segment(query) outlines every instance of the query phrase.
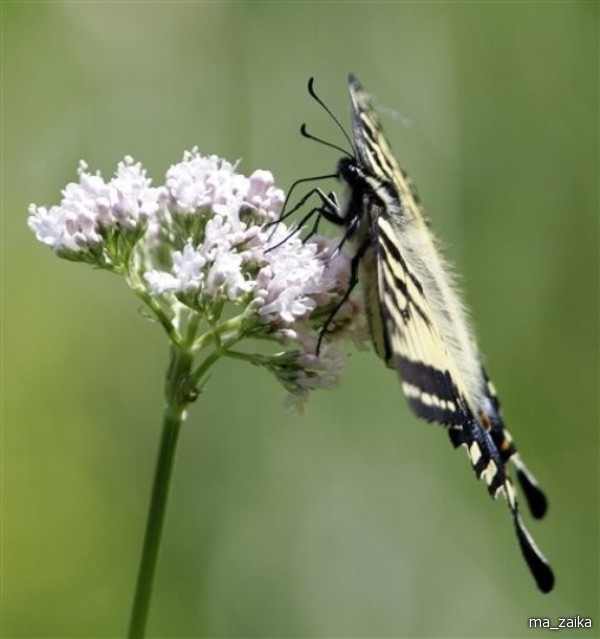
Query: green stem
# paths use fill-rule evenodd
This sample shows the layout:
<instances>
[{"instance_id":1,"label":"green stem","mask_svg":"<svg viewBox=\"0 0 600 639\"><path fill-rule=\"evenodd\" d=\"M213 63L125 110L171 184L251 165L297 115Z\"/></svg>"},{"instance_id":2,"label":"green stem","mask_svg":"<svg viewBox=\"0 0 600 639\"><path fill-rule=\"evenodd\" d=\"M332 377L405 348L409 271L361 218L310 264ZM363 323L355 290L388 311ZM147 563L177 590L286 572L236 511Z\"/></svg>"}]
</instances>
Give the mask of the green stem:
<instances>
[{"instance_id":1,"label":"green stem","mask_svg":"<svg viewBox=\"0 0 600 639\"><path fill-rule=\"evenodd\" d=\"M148 617L157 561L161 540L178 437L183 419L183 414L189 399L188 383L192 362L192 355L173 346L166 387L167 403L164 414L162 436L155 473L151 499L147 520L144 541L128 635L129 639L140 639L144 637Z\"/></svg>"}]
</instances>

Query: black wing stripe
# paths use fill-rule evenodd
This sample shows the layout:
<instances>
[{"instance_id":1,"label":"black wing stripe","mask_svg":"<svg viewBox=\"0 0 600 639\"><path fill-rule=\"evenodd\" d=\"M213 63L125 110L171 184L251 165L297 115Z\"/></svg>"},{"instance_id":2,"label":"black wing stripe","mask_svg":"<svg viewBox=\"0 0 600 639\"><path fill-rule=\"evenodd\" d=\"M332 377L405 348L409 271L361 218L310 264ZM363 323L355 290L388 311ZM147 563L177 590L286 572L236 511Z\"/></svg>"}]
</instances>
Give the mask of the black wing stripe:
<instances>
[{"instance_id":1,"label":"black wing stripe","mask_svg":"<svg viewBox=\"0 0 600 639\"><path fill-rule=\"evenodd\" d=\"M396 356L395 362L401 370L402 377L404 381L418 388L424 393L433 394L438 398L447 402L456 402L458 394L456 387L452 380L448 371L442 371L422 362L411 360L400 354Z\"/></svg>"},{"instance_id":2,"label":"black wing stripe","mask_svg":"<svg viewBox=\"0 0 600 639\"><path fill-rule=\"evenodd\" d=\"M491 496L495 498L500 490L505 490L510 510L517 509L516 498L512 484L506 473L505 467L492 440L475 419L471 419L465 426L467 450L472 465L478 478L483 478ZM477 471L482 465L483 469L478 476Z\"/></svg>"},{"instance_id":3,"label":"black wing stripe","mask_svg":"<svg viewBox=\"0 0 600 639\"><path fill-rule=\"evenodd\" d=\"M504 466L498 458L497 453L476 421L472 417L463 421L461 428L453 427L449 428L448 432L451 442L455 448L463 446L466 450L473 469L477 478L484 480L491 496L496 497L499 490L504 492L510 509L516 508L516 500L514 496L514 489L510 480L506 475Z\"/></svg>"},{"instance_id":4,"label":"black wing stripe","mask_svg":"<svg viewBox=\"0 0 600 639\"><path fill-rule=\"evenodd\" d=\"M360 133L363 150L369 157L370 163L370 167L375 175L382 179L389 181L393 183L401 169L397 164L389 146L381 133L381 125L373 110L368 110L370 112L362 111L360 115Z\"/></svg>"},{"instance_id":5,"label":"black wing stripe","mask_svg":"<svg viewBox=\"0 0 600 639\"><path fill-rule=\"evenodd\" d=\"M379 224L378 231L378 238L380 242L380 246L385 250L387 259L390 264L399 264L405 274L407 274L412 284L422 297L424 293L422 285L418 279L409 269L396 243L390 235L393 228L389 222L387 223Z\"/></svg>"},{"instance_id":6,"label":"black wing stripe","mask_svg":"<svg viewBox=\"0 0 600 639\"><path fill-rule=\"evenodd\" d=\"M405 280L400 277L398 273L393 273L386 265L385 279L384 284L385 290L389 297L389 302L394 305L395 310L397 311L403 324L407 325L412 319L411 308L419 315L421 320L426 326L430 326L430 320L426 313L409 291Z\"/></svg>"}]
</instances>

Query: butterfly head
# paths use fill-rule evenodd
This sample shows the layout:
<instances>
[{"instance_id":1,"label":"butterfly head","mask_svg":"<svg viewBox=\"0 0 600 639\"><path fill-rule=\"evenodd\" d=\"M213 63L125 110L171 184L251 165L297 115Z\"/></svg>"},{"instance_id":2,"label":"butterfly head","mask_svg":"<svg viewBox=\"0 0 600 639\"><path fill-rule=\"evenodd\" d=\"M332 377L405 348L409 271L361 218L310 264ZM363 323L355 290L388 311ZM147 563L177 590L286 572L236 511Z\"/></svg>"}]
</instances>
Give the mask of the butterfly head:
<instances>
[{"instance_id":1,"label":"butterfly head","mask_svg":"<svg viewBox=\"0 0 600 639\"><path fill-rule=\"evenodd\" d=\"M365 177L360 165L356 158L349 156L344 156L338 161L336 173L339 180L342 186L342 193L340 199L340 204L339 215L348 222L350 217L359 216L363 210L362 204L366 188Z\"/></svg>"},{"instance_id":2,"label":"butterfly head","mask_svg":"<svg viewBox=\"0 0 600 639\"><path fill-rule=\"evenodd\" d=\"M344 156L338 161L337 168L337 175L339 180L345 185L352 189L357 187L363 180L359 165L356 159L351 156Z\"/></svg>"}]
</instances>

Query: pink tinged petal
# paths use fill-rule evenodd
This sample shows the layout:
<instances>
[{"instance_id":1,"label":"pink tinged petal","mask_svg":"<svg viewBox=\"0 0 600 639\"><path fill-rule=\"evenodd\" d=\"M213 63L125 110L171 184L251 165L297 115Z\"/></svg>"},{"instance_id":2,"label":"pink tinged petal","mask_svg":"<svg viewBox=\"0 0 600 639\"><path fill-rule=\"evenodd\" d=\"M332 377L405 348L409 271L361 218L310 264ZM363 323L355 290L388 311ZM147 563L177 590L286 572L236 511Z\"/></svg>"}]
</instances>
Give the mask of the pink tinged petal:
<instances>
[{"instance_id":1,"label":"pink tinged petal","mask_svg":"<svg viewBox=\"0 0 600 639\"><path fill-rule=\"evenodd\" d=\"M37 207L33 203L29 207L28 227L34 232L37 239L47 245L55 249L63 247L78 250L78 246L65 246L63 240L65 233L65 223L63 210L57 206L53 206L49 210L44 207Z\"/></svg>"},{"instance_id":2,"label":"pink tinged petal","mask_svg":"<svg viewBox=\"0 0 600 639\"><path fill-rule=\"evenodd\" d=\"M100 197L96 200L97 220L99 225L104 227L108 226L112 223L113 219L111 207L110 202L107 197Z\"/></svg>"},{"instance_id":3,"label":"pink tinged petal","mask_svg":"<svg viewBox=\"0 0 600 639\"><path fill-rule=\"evenodd\" d=\"M249 176L249 187L245 199L246 203L263 213L268 220L275 219L279 213L285 198L284 193L282 190L274 186L274 178L271 172L263 170L256 170Z\"/></svg>"},{"instance_id":4,"label":"pink tinged petal","mask_svg":"<svg viewBox=\"0 0 600 639\"><path fill-rule=\"evenodd\" d=\"M133 229L137 227L140 221L145 221L149 216L157 211L159 206L158 199L161 191L150 187L151 180L146 177L146 172L139 163L135 163L131 156L126 156L123 161L119 163L116 174L108 185L109 199L114 217L119 222L121 226L127 229Z\"/></svg>"},{"instance_id":5,"label":"pink tinged petal","mask_svg":"<svg viewBox=\"0 0 600 639\"><path fill-rule=\"evenodd\" d=\"M272 315L278 316L281 320L287 323L293 323L296 319L301 318L309 314L315 307L315 302L308 297L303 295L301 288L297 287L283 289L275 296L269 293L269 297L272 301L263 305L259 310L259 314L264 317Z\"/></svg>"},{"instance_id":6,"label":"pink tinged petal","mask_svg":"<svg viewBox=\"0 0 600 639\"><path fill-rule=\"evenodd\" d=\"M61 206L53 206L49 211L44 207L36 207L32 204L29 209L30 215L28 219L29 226L36 235L37 239L57 250L63 250L78 251L90 244L96 244L102 241L101 237L96 233L93 220L87 215L79 215L68 210Z\"/></svg>"}]
</instances>

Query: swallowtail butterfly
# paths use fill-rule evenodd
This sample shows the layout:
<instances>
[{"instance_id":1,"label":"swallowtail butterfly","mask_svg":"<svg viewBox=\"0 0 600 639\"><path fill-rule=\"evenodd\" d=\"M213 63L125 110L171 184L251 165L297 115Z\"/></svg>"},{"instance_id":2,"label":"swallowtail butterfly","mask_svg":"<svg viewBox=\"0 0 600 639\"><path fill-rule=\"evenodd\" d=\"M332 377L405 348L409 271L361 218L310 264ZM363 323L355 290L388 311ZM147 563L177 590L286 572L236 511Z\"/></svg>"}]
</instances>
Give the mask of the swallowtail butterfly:
<instances>
[{"instance_id":1,"label":"swallowtail butterfly","mask_svg":"<svg viewBox=\"0 0 600 639\"><path fill-rule=\"evenodd\" d=\"M555 584L552 569L523 524L515 489L506 466L511 461L534 519L544 517L547 501L537 482L521 460L514 442L504 424L495 390L486 373L466 312L458 295L448 268L438 249L414 186L393 156L369 97L354 76L349 75L349 86L354 141L352 154L347 154L338 163L336 175L345 187L345 198L340 205L335 195L316 190L322 201L319 213L344 229L342 244L348 242L352 251L352 275L348 295L359 280L362 285L374 349L387 365L398 372L404 393L412 410L422 419L445 426L453 446L465 448L477 479L483 479L492 498L502 496L508 505L522 553L540 590L549 593ZM308 92L331 114L314 91L311 78ZM303 125L302 132L307 137L318 140Z\"/></svg>"}]
</instances>

